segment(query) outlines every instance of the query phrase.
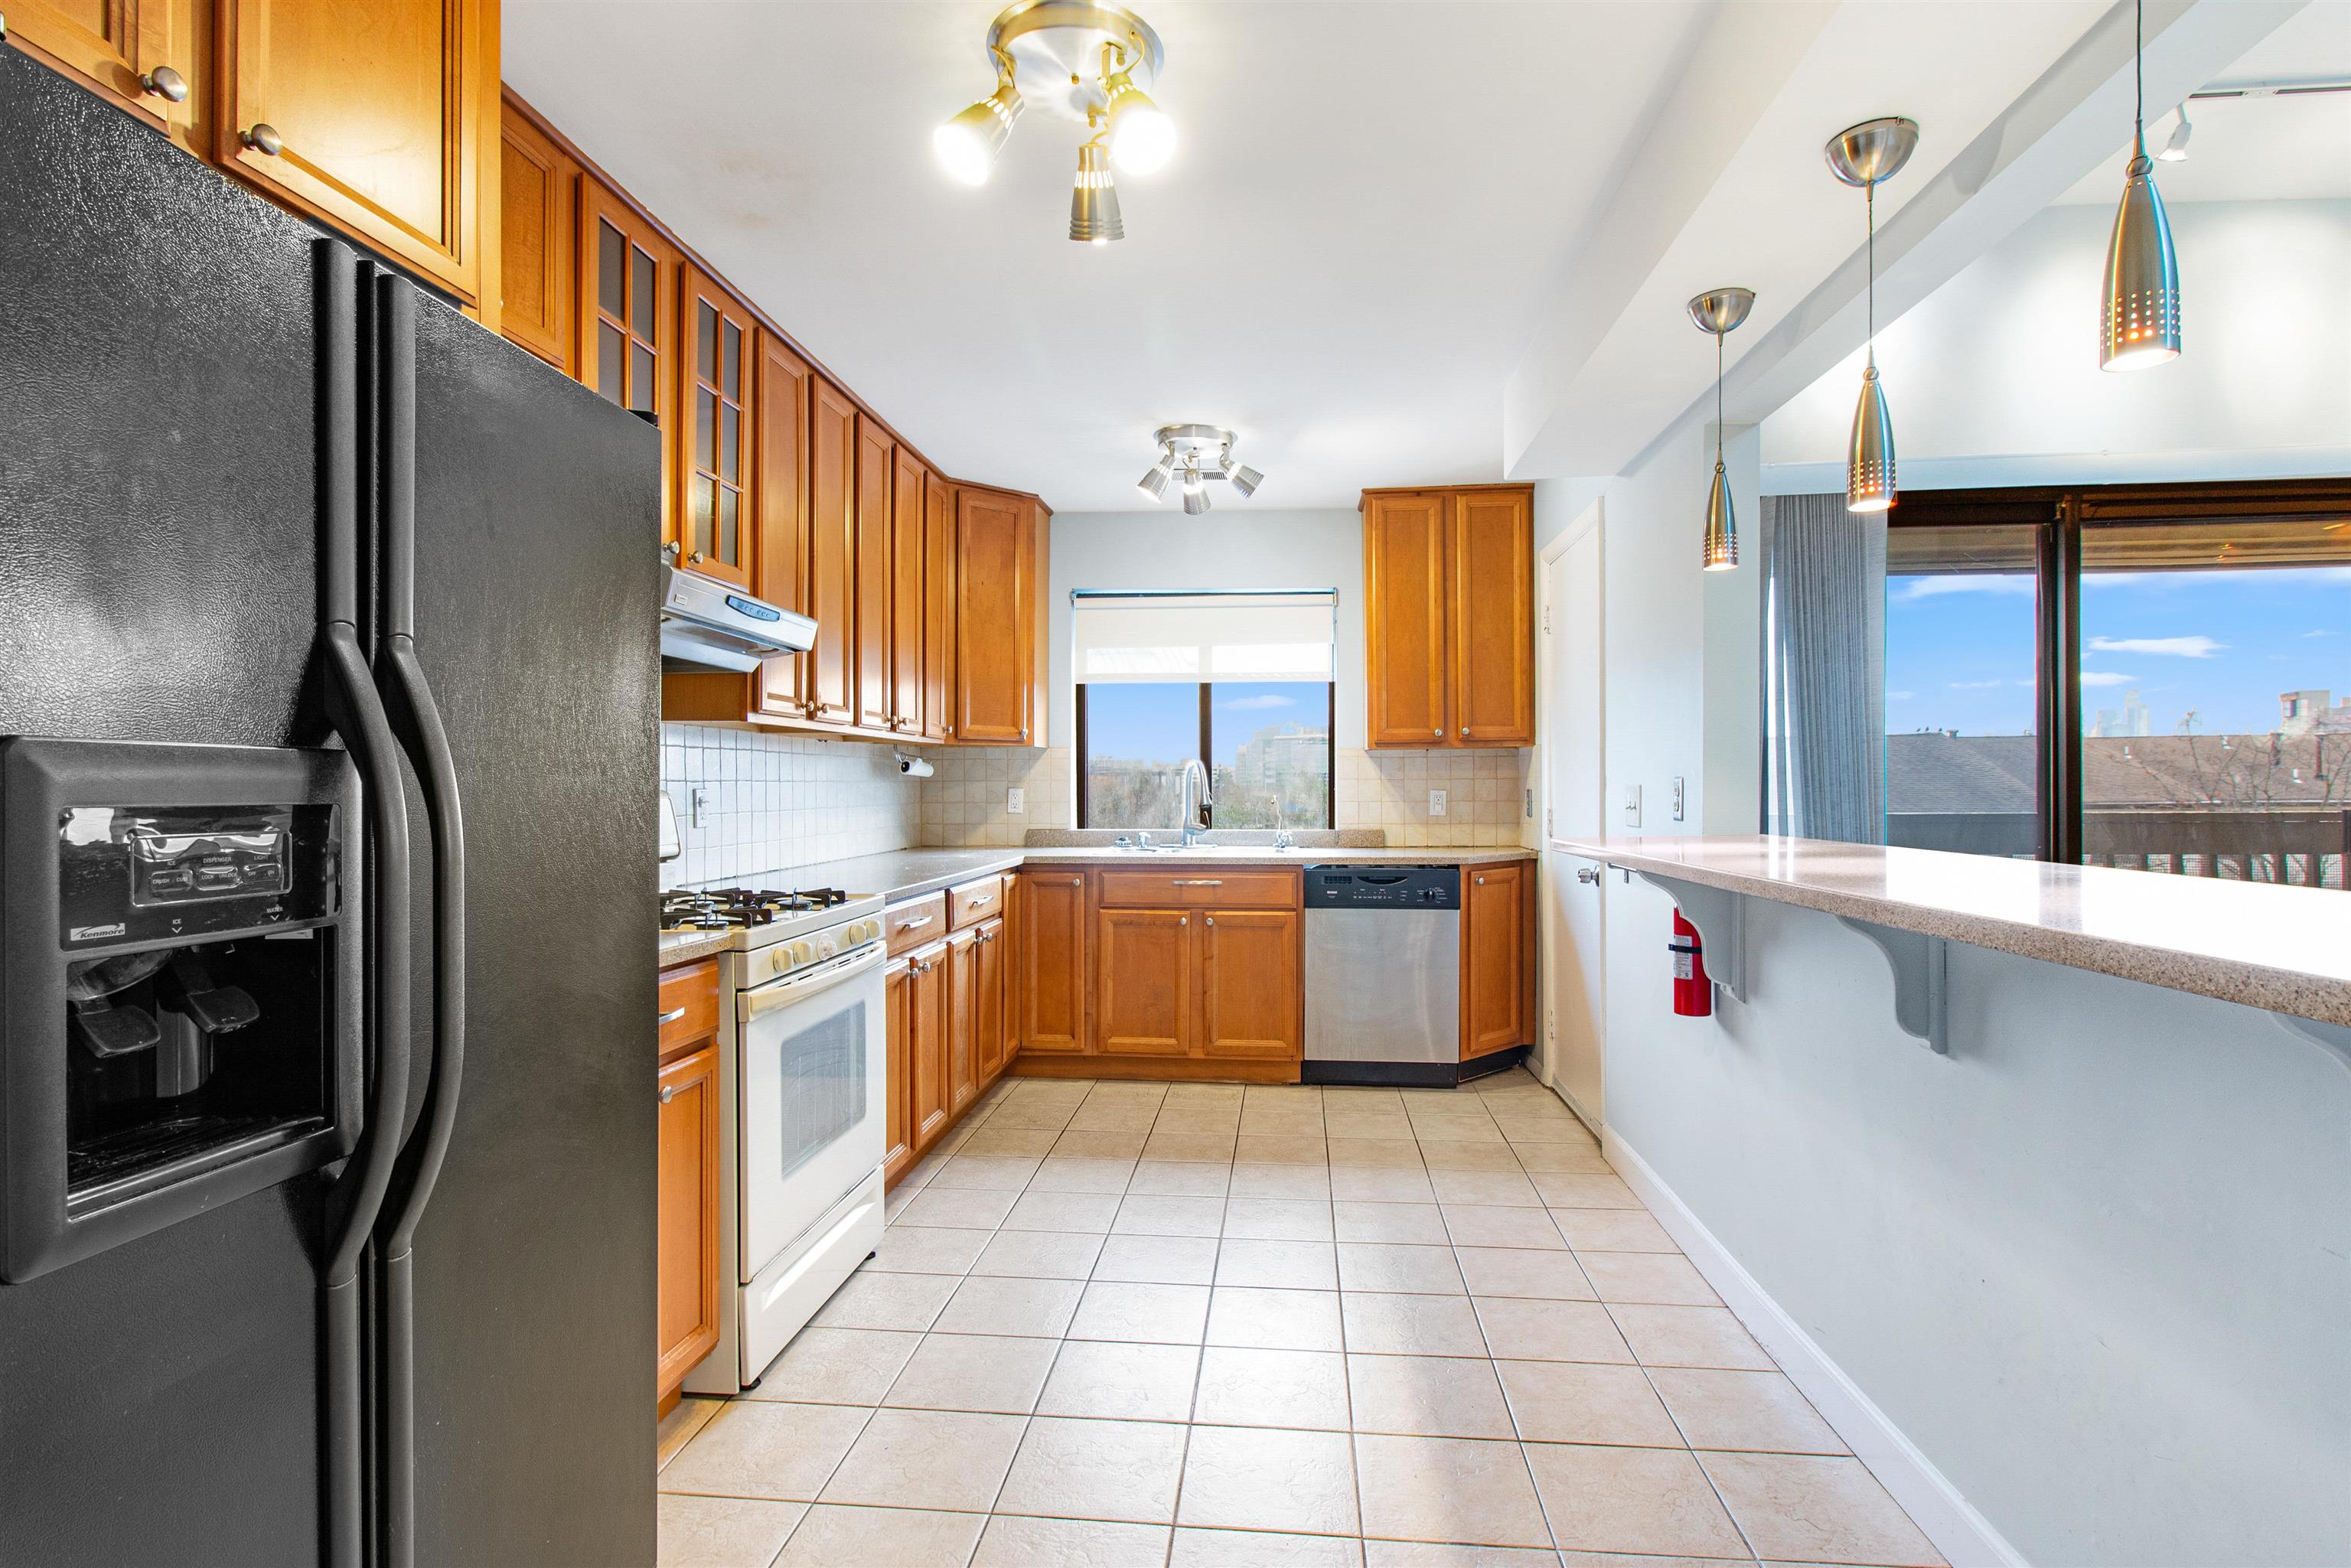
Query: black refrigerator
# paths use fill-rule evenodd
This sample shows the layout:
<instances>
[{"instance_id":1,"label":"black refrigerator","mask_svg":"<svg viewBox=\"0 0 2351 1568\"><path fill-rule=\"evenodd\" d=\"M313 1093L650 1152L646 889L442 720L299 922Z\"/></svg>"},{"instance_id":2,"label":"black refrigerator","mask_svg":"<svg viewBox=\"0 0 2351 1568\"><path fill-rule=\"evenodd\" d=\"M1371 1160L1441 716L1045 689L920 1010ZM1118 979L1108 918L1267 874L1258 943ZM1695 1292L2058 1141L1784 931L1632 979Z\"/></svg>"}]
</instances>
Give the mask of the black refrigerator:
<instances>
[{"instance_id":1,"label":"black refrigerator","mask_svg":"<svg viewBox=\"0 0 2351 1568\"><path fill-rule=\"evenodd\" d=\"M653 1562L658 445L652 429L340 242L266 204L97 99L0 46L0 1563L14 1564L569 1564Z\"/></svg>"}]
</instances>

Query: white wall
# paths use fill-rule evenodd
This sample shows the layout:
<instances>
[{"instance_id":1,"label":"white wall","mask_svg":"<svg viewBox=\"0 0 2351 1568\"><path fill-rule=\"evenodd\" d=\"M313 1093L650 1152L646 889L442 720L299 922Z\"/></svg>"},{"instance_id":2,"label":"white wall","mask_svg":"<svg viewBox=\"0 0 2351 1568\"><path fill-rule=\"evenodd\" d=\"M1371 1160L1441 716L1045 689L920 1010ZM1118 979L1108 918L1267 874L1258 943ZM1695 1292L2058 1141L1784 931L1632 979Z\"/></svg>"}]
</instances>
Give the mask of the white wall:
<instances>
[{"instance_id":1,"label":"white wall","mask_svg":"<svg viewBox=\"0 0 2351 1568\"><path fill-rule=\"evenodd\" d=\"M2185 348L2179 361L2143 371L2111 375L2096 368L2100 290L2112 209L2081 204L2050 207L1880 333L1876 356L1896 428L1902 482L1907 488L2289 476L2351 472L2351 202L2184 203L2170 209L2182 280ZM1764 488L1775 494L1839 491L1863 361L1858 353L1763 421Z\"/></svg>"}]
</instances>

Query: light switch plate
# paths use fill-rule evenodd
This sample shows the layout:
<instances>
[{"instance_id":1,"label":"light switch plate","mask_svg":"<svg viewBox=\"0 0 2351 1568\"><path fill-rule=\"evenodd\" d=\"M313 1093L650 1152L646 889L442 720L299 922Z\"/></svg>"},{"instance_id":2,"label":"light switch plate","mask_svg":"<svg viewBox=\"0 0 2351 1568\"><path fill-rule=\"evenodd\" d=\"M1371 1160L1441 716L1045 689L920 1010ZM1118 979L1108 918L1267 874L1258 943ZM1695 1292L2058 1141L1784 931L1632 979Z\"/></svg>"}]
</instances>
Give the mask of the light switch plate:
<instances>
[{"instance_id":1,"label":"light switch plate","mask_svg":"<svg viewBox=\"0 0 2351 1568\"><path fill-rule=\"evenodd\" d=\"M1025 804L1026 789L1021 787L1009 787L1007 793L1007 814L1016 816L1025 814Z\"/></svg>"},{"instance_id":2,"label":"light switch plate","mask_svg":"<svg viewBox=\"0 0 2351 1568\"><path fill-rule=\"evenodd\" d=\"M1685 779L1683 776L1674 776L1671 781L1671 805L1672 820L1677 822L1686 821L1686 797Z\"/></svg>"},{"instance_id":3,"label":"light switch plate","mask_svg":"<svg viewBox=\"0 0 2351 1568\"><path fill-rule=\"evenodd\" d=\"M1447 815L1447 790L1440 789L1428 790L1428 815L1432 817L1442 817Z\"/></svg>"},{"instance_id":4,"label":"light switch plate","mask_svg":"<svg viewBox=\"0 0 2351 1568\"><path fill-rule=\"evenodd\" d=\"M705 825L705 814L709 808L709 791L706 788L695 787L689 793L689 821L692 827L698 829Z\"/></svg>"},{"instance_id":5,"label":"light switch plate","mask_svg":"<svg viewBox=\"0 0 2351 1568\"><path fill-rule=\"evenodd\" d=\"M1642 821L1642 791L1640 784L1632 784L1625 787L1624 798L1624 821L1625 826L1638 828Z\"/></svg>"}]
</instances>

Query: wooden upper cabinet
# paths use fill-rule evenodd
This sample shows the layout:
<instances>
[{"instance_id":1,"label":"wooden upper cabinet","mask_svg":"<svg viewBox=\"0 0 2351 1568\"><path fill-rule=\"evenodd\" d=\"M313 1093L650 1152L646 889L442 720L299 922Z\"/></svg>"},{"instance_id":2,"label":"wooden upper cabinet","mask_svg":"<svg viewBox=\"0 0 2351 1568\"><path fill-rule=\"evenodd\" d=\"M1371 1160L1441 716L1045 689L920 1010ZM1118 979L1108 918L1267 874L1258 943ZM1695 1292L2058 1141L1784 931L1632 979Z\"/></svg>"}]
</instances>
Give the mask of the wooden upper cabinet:
<instances>
[{"instance_id":1,"label":"wooden upper cabinet","mask_svg":"<svg viewBox=\"0 0 2351 1568\"><path fill-rule=\"evenodd\" d=\"M118 105L160 127L185 128L193 122L198 108L195 93L209 76L205 62L196 59L194 17L196 0L12 0L5 11L7 42L85 81ZM171 78L154 75L161 67L187 83L188 96L176 103L162 89Z\"/></svg>"},{"instance_id":2,"label":"wooden upper cabinet","mask_svg":"<svg viewBox=\"0 0 2351 1568\"><path fill-rule=\"evenodd\" d=\"M1089 925L1084 875L1071 872L1050 870L1021 873L1014 903L1019 932L1014 939L1013 1035L1008 1050L1046 1054L1079 1054L1088 1050Z\"/></svg>"},{"instance_id":3,"label":"wooden upper cabinet","mask_svg":"<svg viewBox=\"0 0 2351 1568\"><path fill-rule=\"evenodd\" d=\"M326 220L494 318L496 308L496 256L500 103L496 0L370 0L364 5L312 0L219 0L216 45L215 157L281 202Z\"/></svg>"},{"instance_id":4,"label":"wooden upper cabinet","mask_svg":"<svg viewBox=\"0 0 2351 1568\"><path fill-rule=\"evenodd\" d=\"M1447 743L1447 557L1446 497L1439 492L1367 496L1364 507L1367 744L1372 747L1428 747Z\"/></svg>"},{"instance_id":5,"label":"wooden upper cabinet","mask_svg":"<svg viewBox=\"0 0 2351 1568\"><path fill-rule=\"evenodd\" d=\"M748 590L751 586L754 535L749 501L751 420L756 409L751 353L756 329L748 308L700 270L688 265L680 268L682 353L676 354L684 452L676 465L678 494L673 512L680 520L681 561L691 568Z\"/></svg>"},{"instance_id":6,"label":"wooden upper cabinet","mask_svg":"<svg viewBox=\"0 0 2351 1568\"><path fill-rule=\"evenodd\" d=\"M1517 862L1462 867L1461 1058L1466 1059L1531 1041L1526 1013L1528 931L1525 921L1525 879L1532 875L1532 862Z\"/></svg>"},{"instance_id":7,"label":"wooden upper cabinet","mask_svg":"<svg viewBox=\"0 0 2351 1568\"><path fill-rule=\"evenodd\" d=\"M811 406L810 545L807 612L818 625L814 648L802 655L808 717L843 726L852 722L852 654L855 599L856 528L854 486L857 458L856 406L831 383L817 379L812 385Z\"/></svg>"},{"instance_id":8,"label":"wooden upper cabinet","mask_svg":"<svg viewBox=\"0 0 2351 1568\"><path fill-rule=\"evenodd\" d=\"M1192 925L1198 916L1173 909L1100 909L1094 921L1097 960L1095 1049L1103 1054L1175 1056L1192 1052L1195 996Z\"/></svg>"},{"instance_id":9,"label":"wooden upper cabinet","mask_svg":"<svg viewBox=\"0 0 2351 1568\"><path fill-rule=\"evenodd\" d=\"M895 456L890 552L893 574L890 668L891 672L890 728L912 736L924 734L926 545L925 491L932 476L917 456L901 447Z\"/></svg>"},{"instance_id":10,"label":"wooden upper cabinet","mask_svg":"<svg viewBox=\"0 0 2351 1568\"><path fill-rule=\"evenodd\" d=\"M960 490L957 503L954 739L966 744L1031 745L1033 686L1035 503L1025 497L967 487Z\"/></svg>"},{"instance_id":11,"label":"wooden upper cabinet","mask_svg":"<svg viewBox=\"0 0 2351 1568\"><path fill-rule=\"evenodd\" d=\"M677 455L676 380L670 360L674 350L678 257L669 241L608 188L584 177L579 190L580 218L577 276L581 324L578 345L577 378L607 400L653 420L662 434L664 544L677 542L673 475Z\"/></svg>"},{"instance_id":12,"label":"wooden upper cabinet","mask_svg":"<svg viewBox=\"0 0 2351 1568\"><path fill-rule=\"evenodd\" d=\"M896 444L886 428L861 412L855 418L854 581L856 621L853 639L855 724L863 728L890 728L892 623L894 570L892 551L891 507L895 481Z\"/></svg>"},{"instance_id":13,"label":"wooden upper cabinet","mask_svg":"<svg viewBox=\"0 0 2351 1568\"><path fill-rule=\"evenodd\" d=\"M719 1122L718 1051L715 1042L659 1070L654 1110L657 1131L657 1390L665 1396L716 1344L718 1335L718 1290L722 1265L719 1240L719 1164L722 1155Z\"/></svg>"},{"instance_id":14,"label":"wooden upper cabinet","mask_svg":"<svg viewBox=\"0 0 2351 1568\"><path fill-rule=\"evenodd\" d=\"M757 335L755 480L750 499L755 518L753 592L762 600L801 613L810 613L810 437L814 377L810 366L781 338L763 329ZM763 661L755 701L759 713L801 717L808 696L804 673L810 655L785 655Z\"/></svg>"},{"instance_id":15,"label":"wooden upper cabinet","mask_svg":"<svg viewBox=\"0 0 2351 1568\"><path fill-rule=\"evenodd\" d=\"M1301 915L1292 909L1275 911L1214 911L1196 914L1200 996L1198 1052L1206 1056L1297 1060L1302 1055Z\"/></svg>"},{"instance_id":16,"label":"wooden upper cabinet","mask_svg":"<svg viewBox=\"0 0 2351 1568\"><path fill-rule=\"evenodd\" d=\"M1452 738L1459 744L1531 746L1534 743L1533 580L1531 491L1513 488L1457 492L1451 502Z\"/></svg>"},{"instance_id":17,"label":"wooden upper cabinet","mask_svg":"<svg viewBox=\"0 0 2351 1568\"><path fill-rule=\"evenodd\" d=\"M498 328L504 335L569 375L576 371L578 320L575 311L578 167L568 154L510 102L504 106L500 124L500 278Z\"/></svg>"},{"instance_id":18,"label":"wooden upper cabinet","mask_svg":"<svg viewBox=\"0 0 2351 1568\"><path fill-rule=\"evenodd\" d=\"M953 645L955 622L955 494L953 488L935 474L925 474L922 532L925 551L922 672L922 735L928 740L952 739Z\"/></svg>"}]
</instances>

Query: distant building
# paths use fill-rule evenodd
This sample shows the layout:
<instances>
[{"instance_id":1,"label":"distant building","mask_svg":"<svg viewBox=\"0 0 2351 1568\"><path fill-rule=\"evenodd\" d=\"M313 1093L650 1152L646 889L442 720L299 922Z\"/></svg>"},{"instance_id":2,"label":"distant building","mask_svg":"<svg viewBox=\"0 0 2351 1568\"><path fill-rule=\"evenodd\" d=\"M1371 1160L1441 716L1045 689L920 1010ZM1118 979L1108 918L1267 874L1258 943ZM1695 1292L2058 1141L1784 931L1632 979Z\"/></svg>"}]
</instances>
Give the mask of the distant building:
<instances>
[{"instance_id":1,"label":"distant building","mask_svg":"<svg viewBox=\"0 0 2351 1568\"><path fill-rule=\"evenodd\" d=\"M2134 688L2127 692L2121 709L2101 709L2096 712L2092 726L2085 733L2093 737L2136 737L2150 736L2150 712L2141 700L2138 691Z\"/></svg>"},{"instance_id":2,"label":"distant building","mask_svg":"<svg viewBox=\"0 0 2351 1568\"><path fill-rule=\"evenodd\" d=\"M2323 734L2351 734L2351 696L2330 704L2331 692L2321 688L2280 694L2281 716L2277 733L2287 736Z\"/></svg>"}]
</instances>

